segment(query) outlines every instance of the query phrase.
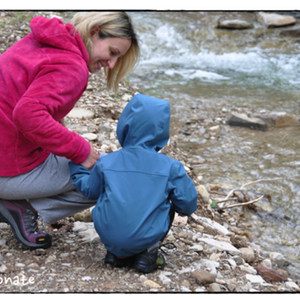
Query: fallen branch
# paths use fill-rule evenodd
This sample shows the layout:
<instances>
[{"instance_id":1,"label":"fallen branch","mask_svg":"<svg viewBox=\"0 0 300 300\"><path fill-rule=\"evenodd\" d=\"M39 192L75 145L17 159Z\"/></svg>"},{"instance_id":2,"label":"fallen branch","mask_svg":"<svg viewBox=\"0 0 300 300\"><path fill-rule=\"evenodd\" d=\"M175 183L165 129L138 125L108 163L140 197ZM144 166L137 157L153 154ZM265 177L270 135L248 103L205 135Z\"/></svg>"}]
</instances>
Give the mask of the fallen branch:
<instances>
[{"instance_id":1,"label":"fallen branch","mask_svg":"<svg viewBox=\"0 0 300 300\"><path fill-rule=\"evenodd\" d=\"M241 187L240 188L231 190L228 194L224 199L219 200L219 202L222 201L222 202L229 199L229 198L234 192L243 190L246 186L260 182L266 181L270 181L279 180L283 178L277 178L275 179L263 179L251 182L245 184Z\"/></svg>"},{"instance_id":2,"label":"fallen branch","mask_svg":"<svg viewBox=\"0 0 300 300\"><path fill-rule=\"evenodd\" d=\"M239 206L243 206L247 205L252 204L260 200L265 196L263 195L258 198L254 200L246 202L235 204L230 205L222 207L222 209L225 209Z\"/></svg>"}]
</instances>

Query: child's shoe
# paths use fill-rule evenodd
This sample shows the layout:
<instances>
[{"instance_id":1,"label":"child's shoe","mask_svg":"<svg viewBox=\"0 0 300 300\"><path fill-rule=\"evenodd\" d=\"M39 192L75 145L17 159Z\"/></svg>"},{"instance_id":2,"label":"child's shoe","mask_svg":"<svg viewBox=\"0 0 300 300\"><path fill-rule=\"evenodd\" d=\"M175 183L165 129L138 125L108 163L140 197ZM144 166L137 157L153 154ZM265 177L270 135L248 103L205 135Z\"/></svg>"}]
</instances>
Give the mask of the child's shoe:
<instances>
[{"instance_id":1,"label":"child's shoe","mask_svg":"<svg viewBox=\"0 0 300 300\"><path fill-rule=\"evenodd\" d=\"M158 269L163 269L165 265L165 260L163 255L159 252L157 248L155 248L149 252L146 250L139 254L135 256L135 259L132 267L139 271L145 273L150 273Z\"/></svg>"},{"instance_id":2,"label":"child's shoe","mask_svg":"<svg viewBox=\"0 0 300 300\"><path fill-rule=\"evenodd\" d=\"M51 246L51 237L49 234L39 231L37 225L37 219L38 215L34 208L25 200L0 200L0 222L4 222L10 224L13 233L17 240L27 247L32 250L39 248L47 248Z\"/></svg>"},{"instance_id":3,"label":"child's shoe","mask_svg":"<svg viewBox=\"0 0 300 300\"><path fill-rule=\"evenodd\" d=\"M120 268L127 266L129 264L130 260L129 258L119 258L110 252L108 250L104 261L106 263L104 264L109 264L115 267Z\"/></svg>"}]
</instances>

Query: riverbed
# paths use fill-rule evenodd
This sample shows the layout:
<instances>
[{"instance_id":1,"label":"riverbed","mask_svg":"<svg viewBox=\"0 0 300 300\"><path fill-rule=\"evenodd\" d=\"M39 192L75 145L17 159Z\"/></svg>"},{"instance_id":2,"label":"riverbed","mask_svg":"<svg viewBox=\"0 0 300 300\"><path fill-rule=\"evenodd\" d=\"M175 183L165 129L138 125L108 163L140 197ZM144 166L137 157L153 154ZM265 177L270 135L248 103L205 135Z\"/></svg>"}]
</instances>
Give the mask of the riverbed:
<instances>
[{"instance_id":1,"label":"riverbed","mask_svg":"<svg viewBox=\"0 0 300 300\"><path fill-rule=\"evenodd\" d=\"M281 33L285 28L267 28L258 22L256 12L180 12L139 11L130 13L137 29L141 44L141 61L129 79L144 94L170 101L172 111L171 136L178 136L178 145L195 160L205 162L194 167L204 185L215 183L227 184L231 188L237 188L248 182L264 179L270 180L248 187L255 193L262 193L270 196L261 200L259 204L263 210L253 215L248 229L266 251L277 251L285 254L292 263L289 268L294 273L300 273L300 221L298 217L300 209L300 154L299 127L274 128L266 131L260 131L230 126L225 122L231 111L245 111L253 113L272 112L284 112L300 116L300 38L284 37ZM220 29L215 26L219 19L241 19L253 24L253 29L235 30ZM220 125L221 130L216 138L207 138L204 125L211 123ZM298 12L290 12L299 20Z\"/></svg>"}]
</instances>

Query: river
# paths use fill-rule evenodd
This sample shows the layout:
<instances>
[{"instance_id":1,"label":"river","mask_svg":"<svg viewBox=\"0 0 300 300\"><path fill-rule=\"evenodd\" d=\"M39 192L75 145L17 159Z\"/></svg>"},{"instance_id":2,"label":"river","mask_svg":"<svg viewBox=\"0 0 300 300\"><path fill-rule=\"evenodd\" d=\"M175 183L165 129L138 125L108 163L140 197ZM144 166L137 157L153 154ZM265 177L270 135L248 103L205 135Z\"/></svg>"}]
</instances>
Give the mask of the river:
<instances>
[{"instance_id":1,"label":"river","mask_svg":"<svg viewBox=\"0 0 300 300\"><path fill-rule=\"evenodd\" d=\"M183 12L136 11L130 13L139 35L141 43L141 61L129 79L131 83L139 88L141 93L170 101L172 115L171 134L177 134L191 118L191 111L193 107L199 119L197 130L201 130L201 120L212 118L217 119L218 115L225 114L233 109L243 108L250 112L261 112L265 111L286 112L300 116L300 38L283 37L280 32L286 28L267 28L257 22L256 12L202 12L198 11ZM187 135L179 141L180 148L196 159L204 159L207 163L199 165L197 171L201 177L204 185L214 183L225 183L236 189L248 182L263 179L281 178L281 180L261 182L251 187L254 191L258 190L271 196L271 203L264 198L260 204L265 210L251 216L249 231L259 242L263 251L283 253L291 262L288 270L300 278L300 182L299 168L300 164L300 146L299 135L300 127L288 127L259 131L229 126L220 121L222 133L218 139L191 138ZM218 17L229 19L241 19L252 23L255 28L244 30L227 30L214 28ZM290 12L300 20L297 12Z\"/></svg>"}]
</instances>

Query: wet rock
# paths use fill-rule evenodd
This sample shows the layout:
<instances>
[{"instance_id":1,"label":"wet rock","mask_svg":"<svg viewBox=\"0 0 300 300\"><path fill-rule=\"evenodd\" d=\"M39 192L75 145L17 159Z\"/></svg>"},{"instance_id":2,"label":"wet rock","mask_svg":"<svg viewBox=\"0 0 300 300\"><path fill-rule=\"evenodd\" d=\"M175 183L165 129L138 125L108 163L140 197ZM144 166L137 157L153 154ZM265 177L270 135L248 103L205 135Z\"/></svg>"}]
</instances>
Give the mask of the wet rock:
<instances>
[{"instance_id":1,"label":"wet rock","mask_svg":"<svg viewBox=\"0 0 300 300\"><path fill-rule=\"evenodd\" d=\"M230 29L237 29L239 30L250 29L254 27L253 24L250 23L246 21L237 19L234 19L230 20L223 20L218 22L217 27L217 28Z\"/></svg>"},{"instance_id":2,"label":"wet rock","mask_svg":"<svg viewBox=\"0 0 300 300\"><path fill-rule=\"evenodd\" d=\"M294 115L289 114L285 112L272 112L274 113L258 114L250 114L250 117L262 119L261 120L266 123L267 127L276 127L276 128L292 126L299 126L300 122L298 117Z\"/></svg>"},{"instance_id":3,"label":"wet rock","mask_svg":"<svg viewBox=\"0 0 300 300\"><path fill-rule=\"evenodd\" d=\"M228 122L230 126L237 126L244 127L252 129L261 130L265 130L268 128L267 127L266 123L259 118L251 118L246 115L247 114L241 113L232 112L232 114L230 117Z\"/></svg>"},{"instance_id":4,"label":"wet rock","mask_svg":"<svg viewBox=\"0 0 300 300\"><path fill-rule=\"evenodd\" d=\"M287 29L281 31L280 34L280 35L284 36L293 37L299 38L300 36L300 27L295 28Z\"/></svg>"},{"instance_id":5,"label":"wet rock","mask_svg":"<svg viewBox=\"0 0 300 300\"><path fill-rule=\"evenodd\" d=\"M257 17L258 21L268 27L278 27L292 25L296 23L296 19L293 16L276 14L277 13L271 13L259 12L257 15Z\"/></svg>"}]
</instances>

